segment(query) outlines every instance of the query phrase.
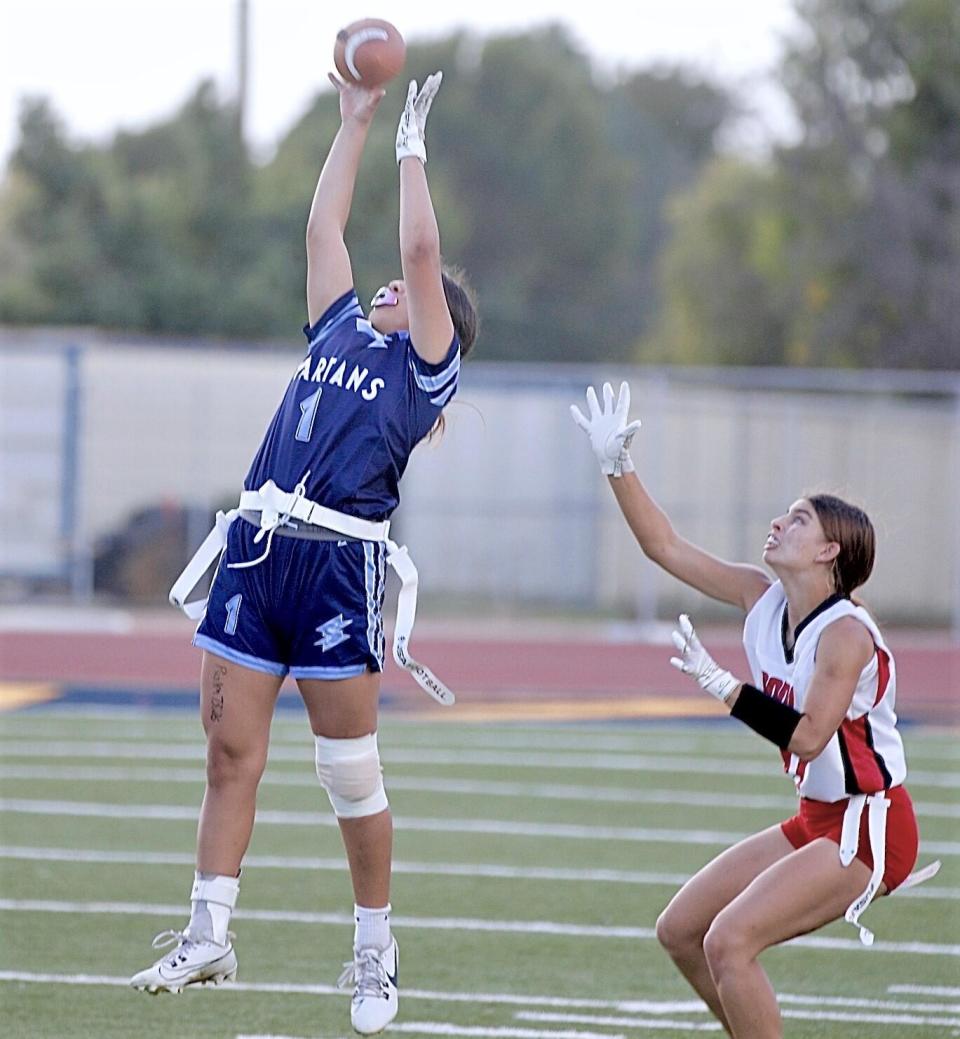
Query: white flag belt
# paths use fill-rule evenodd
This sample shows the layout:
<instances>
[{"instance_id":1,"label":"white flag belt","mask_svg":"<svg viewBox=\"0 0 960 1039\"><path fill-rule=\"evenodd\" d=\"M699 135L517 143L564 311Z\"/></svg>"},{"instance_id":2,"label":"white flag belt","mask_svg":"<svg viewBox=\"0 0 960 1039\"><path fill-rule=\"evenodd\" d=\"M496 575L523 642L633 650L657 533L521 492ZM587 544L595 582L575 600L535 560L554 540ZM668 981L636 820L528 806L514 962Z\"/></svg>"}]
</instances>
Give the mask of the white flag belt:
<instances>
[{"instance_id":1,"label":"white flag belt","mask_svg":"<svg viewBox=\"0 0 960 1039\"><path fill-rule=\"evenodd\" d=\"M839 852L842 866L847 867L856 856L859 843L860 820L864 808L868 806L868 824L870 847L873 859L873 869L867 887L848 907L844 917L847 922L858 927L861 942L867 947L874 943L874 935L869 929L859 924L859 918L869 905L878 891L885 870L886 834L886 812L891 802L881 793L868 795L860 794L851 796L844 814Z\"/></svg>"},{"instance_id":2,"label":"white flag belt","mask_svg":"<svg viewBox=\"0 0 960 1039\"><path fill-rule=\"evenodd\" d=\"M848 866L856 856L859 843L860 820L865 806L868 812L868 831L873 864L872 874L866 888L850 905L845 912L845 920L858 928L861 942L867 947L874 943L874 933L859 923L859 919L875 896L882 882L885 870L887 810L891 802L882 791L871 795L858 794L850 797L843 819L840 846L840 857L843 867ZM894 890L896 894L925 881L936 875L940 868L941 862L937 861L911 874Z\"/></svg>"},{"instance_id":3,"label":"white flag belt","mask_svg":"<svg viewBox=\"0 0 960 1039\"><path fill-rule=\"evenodd\" d=\"M260 529L270 529L278 524L280 519L291 520L325 528L359 540L386 543L389 539L390 521L374 522L347 515L321 505L305 497L303 493L281 491L272 480L268 480L259 490L241 492L238 506L240 510L260 512Z\"/></svg>"},{"instance_id":4,"label":"white flag belt","mask_svg":"<svg viewBox=\"0 0 960 1039\"><path fill-rule=\"evenodd\" d=\"M408 649L416 612L418 573L406 547L398 545L389 538L389 521L373 522L340 513L305 498L303 480L293 492L284 492L270 480L257 491L242 491L237 509L217 513L214 526L175 582L169 594L169 601L196 621L204 614L206 599L187 602L188 597L226 546L229 528L242 511L257 511L260 516L260 529L254 539L258 543L266 534L267 544L262 556L250 562L227 564L237 568L250 567L263 561L269 553L275 529L293 520L325 528L359 540L383 543L387 551L386 560L400 579L392 653L398 665L407 670L421 687L442 705L449 706L456 702L453 692L427 668L409 656Z\"/></svg>"}]
</instances>

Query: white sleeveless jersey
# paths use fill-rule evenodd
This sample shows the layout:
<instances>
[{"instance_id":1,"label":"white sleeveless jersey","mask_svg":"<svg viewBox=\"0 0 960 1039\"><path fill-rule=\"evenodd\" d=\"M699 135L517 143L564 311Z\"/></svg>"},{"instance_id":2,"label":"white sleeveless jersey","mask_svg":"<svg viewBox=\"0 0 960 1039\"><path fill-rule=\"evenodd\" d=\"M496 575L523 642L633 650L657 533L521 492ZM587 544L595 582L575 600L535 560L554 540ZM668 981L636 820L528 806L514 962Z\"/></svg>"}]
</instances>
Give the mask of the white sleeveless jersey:
<instances>
[{"instance_id":1,"label":"white sleeveless jersey","mask_svg":"<svg viewBox=\"0 0 960 1039\"><path fill-rule=\"evenodd\" d=\"M812 680L818 643L824 628L841 617L853 616L869 630L877 651L861 673L850 706L841 725L818 757L806 763L787 751L782 751L786 771L795 778L799 795L825 802L836 802L858 793L872 793L902 784L907 772L902 742L896 727L895 701L896 681L894 659L868 611L837 595L826 600L799 625L792 654L785 649L787 603L780 581L773 583L748 613L744 626L743 642L755 687L803 713L806 692Z\"/></svg>"}]
</instances>

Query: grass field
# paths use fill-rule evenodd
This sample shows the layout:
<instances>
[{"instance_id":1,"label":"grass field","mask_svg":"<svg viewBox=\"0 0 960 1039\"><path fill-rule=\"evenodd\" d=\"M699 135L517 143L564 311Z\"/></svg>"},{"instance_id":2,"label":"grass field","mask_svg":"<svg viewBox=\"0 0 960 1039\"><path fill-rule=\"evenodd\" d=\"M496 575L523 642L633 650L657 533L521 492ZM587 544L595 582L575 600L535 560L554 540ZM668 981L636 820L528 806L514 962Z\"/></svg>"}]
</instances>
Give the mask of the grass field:
<instances>
[{"instance_id":1,"label":"grass field","mask_svg":"<svg viewBox=\"0 0 960 1039\"><path fill-rule=\"evenodd\" d=\"M734 839L785 817L794 805L789 782L778 771L778 755L734 724L540 725L429 723L387 715L379 739L397 829L393 924L401 947L401 1012L391 1034L542 1039L718 1034L718 1027L680 979L652 936L655 918L682 880ZM332 986L350 950L352 898L335 821L313 773L312 742L300 713L279 712L234 927L240 967L238 984L154 998L131 991L126 978L156 957L149 944L155 932L185 923L197 809L202 794L203 748L192 714L131 711L105 714L20 712L0 716L3 803L0 819L0 1035L12 1037L89 1039L233 1039L240 1036L336 1037L349 1035L348 998ZM781 997L788 1036L888 1039L960 1036L960 768L956 733L911 727L905 736L923 839L921 863L941 857L943 871L915 894L879 901L864 918L878 935L874 949L862 949L852 928L838 923L812 937L768 953L763 960Z\"/></svg>"}]
</instances>

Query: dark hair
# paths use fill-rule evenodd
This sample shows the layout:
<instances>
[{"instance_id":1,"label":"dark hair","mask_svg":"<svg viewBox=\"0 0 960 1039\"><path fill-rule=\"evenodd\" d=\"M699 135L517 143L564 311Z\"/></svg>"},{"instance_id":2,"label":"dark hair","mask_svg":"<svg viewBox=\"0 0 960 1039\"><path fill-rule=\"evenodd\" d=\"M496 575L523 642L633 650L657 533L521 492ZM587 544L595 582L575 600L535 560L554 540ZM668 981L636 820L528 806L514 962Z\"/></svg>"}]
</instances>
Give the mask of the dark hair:
<instances>
[{"instance_id":1,"label":"dark hair","mask_svg":"<svg viewBox=\"0 0 960 1039\"><path fill-rule=\"evenodd\" d=\"M464 359L472 348L479 332L479 316L477 310L476 294L461 268L444 265L441 273L444 294L454 327L460 342L460 359ZM441 412L425 440L431 441L434 436L442 434L445 428L445 416Z\"/></svg>"},{"instance_id":2,"label":"dark hair","mask_svg":"<svg viewBox=\"0 0 960 1039\"><path fill-rule=\"evenodd\" d=\"M832 495L826 494L817 494L807 497L818 517L827 539L840 545L839 551L833 563L833 575L836 592L848 598L856 589L865 584L871 574L875 558L875 532L869 517L860 508Z\"/></svg>"},{"instance_id":3,"label":"dark hair","mask_svg":"<svg viewBox=\"0 0 960 1039\"><path fill-rule=\"evenodd\" d=\"M470 285L463 270L457 267L443 267L442 274L443 291L456 333L460 341L460 355L463 360L470 351L477 337L479 327L476 294Z\"/></svg>"}]
</instances>

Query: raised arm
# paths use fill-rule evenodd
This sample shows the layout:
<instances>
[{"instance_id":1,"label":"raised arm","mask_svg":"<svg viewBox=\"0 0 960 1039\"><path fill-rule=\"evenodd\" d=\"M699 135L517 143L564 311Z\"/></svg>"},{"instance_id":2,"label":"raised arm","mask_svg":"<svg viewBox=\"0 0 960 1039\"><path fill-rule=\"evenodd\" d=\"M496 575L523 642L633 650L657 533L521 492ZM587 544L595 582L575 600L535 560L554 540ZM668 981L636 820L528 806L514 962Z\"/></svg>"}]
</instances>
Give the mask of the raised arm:
<instances>
[{"instance_id":1,"label":"raised arm","mask_svg":"<svg viewBox=\"0 0 960 1039\"><path fill-rule=\"evenodd\" d=\"M339 94L341 124L323 166L315 191L308 220L306 236L307 266L306 298L309 324L313 325L331 303L353 287L353 276L349 255L343 237L351 207L356 179L364 146L374 114L385 92L381 87L369 89L343 83L331 75L330 79Z\"/></svg>"},{"instance_id":2,"label":"raised arm","mask_svg":"<svg viewBox=\"0 0 960 1039\"><path fill-rule=\"evenodd\" d=\"M625 519L645 555L676 578L712 598L735 605L747 612L769 587L770 579L762 569L753 565L725 561L690 542L678 534L665 512L652 498L634 472L627 472L620 479L610 476L609 481Z\"/></svg>"},{"instance_id":3,"label":"raised arm","mask_svg":"<svg viewBox=\"0 0 960 1039\"><path fill-rule=\"evenodd\" d=\"M751 565L724 561L681 537L662 508L653 499L637 476L628 452L629 444L640 425L639 421L628 423L630 397L629 386L624 382L615 406L611 384L603 386L604 401L602 408L591 386L587 393L589 419L575 405L571 409L575 422L587 433L628 525L646 556L676 578L712 598L732 604L748 611L770 585L770 578L761 568Z\"/></svg>"},{"instance_id":4,"label":"raised arm","mask_svg":"<svg viewBox=\"0 0 960 1039\"><path fill-rule=\"evenodd\" d=\"M428 76L418 94L416 81L411 81L397 133L396 152L400 175L400 211L399 238L402 270L406 291L410 338L413 348L422 359L430 363L438 363L445 358L453 338L454 328L443 289L439 230L430 194L425 170L426 156L424 137L427 116L442 79L442 72Z\"/></svg>"}]
</instances>

